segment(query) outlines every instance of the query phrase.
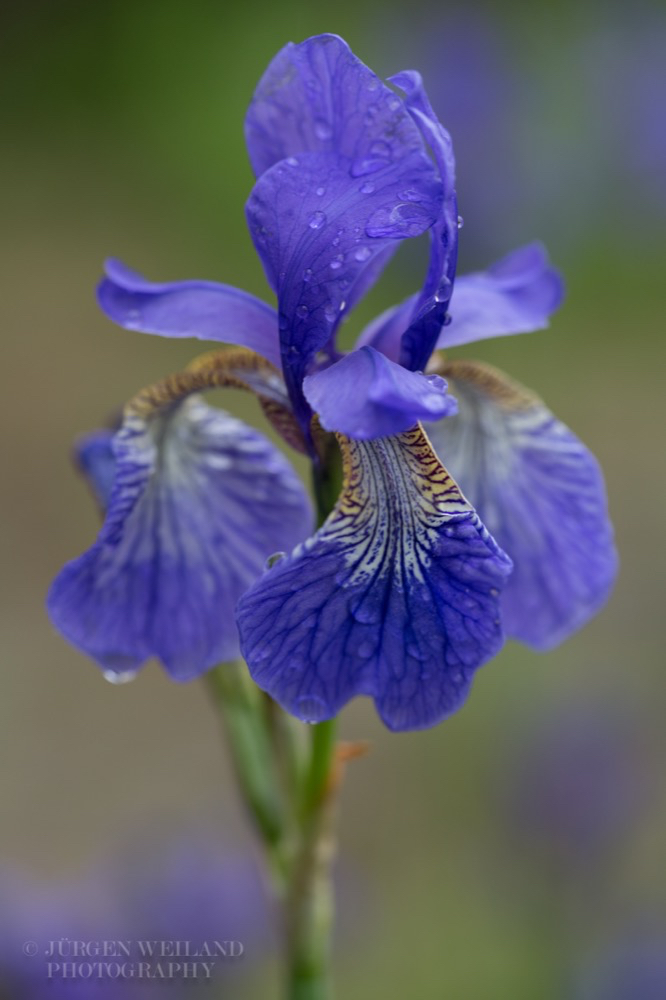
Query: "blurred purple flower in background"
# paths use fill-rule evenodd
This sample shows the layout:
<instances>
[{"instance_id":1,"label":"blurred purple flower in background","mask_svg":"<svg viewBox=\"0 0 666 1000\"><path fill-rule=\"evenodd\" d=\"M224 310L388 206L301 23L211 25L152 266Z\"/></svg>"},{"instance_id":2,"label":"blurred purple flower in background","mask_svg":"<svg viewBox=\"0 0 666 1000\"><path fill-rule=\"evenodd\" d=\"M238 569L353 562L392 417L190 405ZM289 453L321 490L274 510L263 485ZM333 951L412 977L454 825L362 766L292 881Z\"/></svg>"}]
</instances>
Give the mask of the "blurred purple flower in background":
<instances>
[{"instance_id":1,"label":"blurred purple flower in background","mask_svg":"<svg viewBox=\"0 0 666 1000\"><path fill-rule=\"evenodd\" d=\"M598 949L581 974L573 991L573 1000L663 1000L666 995L666 923L650 920L613 937L604 950Z\"/></svg>"},{"instance_id":2,"label":"blurred purple flower in background","mask_svg":"<svg viewBox=\"0 0 666 1000\"><path fill-rule=\"evenodd\" d=\"M193 986L201 989L204 983L236 975L247 961L256 969L270 945L267 902L258 870L248 858L224 854L211 837L199 831L165 841L157 837L118 854L68 881L40 881L6 865L0 879L0 994L14 1000L30 1000L105 997L132 1000L163 996L166 989L176 998ZM184 969L181 963L208 962L209 968ZM140 972L141 962L150 966L150 972ZM228 952L224 957L216 943ZM81 954L81 944L89 948Z\"/></svg>"},{"instance_id":3,"label":"blurred purple flower in background","mask_svg":"<svg viewBox=\"0 0 666 1000\"><path fill-rule=\"evenodd\" d=\"M504 772L511 779L502 778L513 838L522 846L542 851L561 863L572 874L593 864L602 865L620 849L641 821L649 807L654 786L649 750L644 741L638 716L616 703L607 704L583 701L559 705L537 723L513 748L514 758Z\"/></svg>"}]
</instances>

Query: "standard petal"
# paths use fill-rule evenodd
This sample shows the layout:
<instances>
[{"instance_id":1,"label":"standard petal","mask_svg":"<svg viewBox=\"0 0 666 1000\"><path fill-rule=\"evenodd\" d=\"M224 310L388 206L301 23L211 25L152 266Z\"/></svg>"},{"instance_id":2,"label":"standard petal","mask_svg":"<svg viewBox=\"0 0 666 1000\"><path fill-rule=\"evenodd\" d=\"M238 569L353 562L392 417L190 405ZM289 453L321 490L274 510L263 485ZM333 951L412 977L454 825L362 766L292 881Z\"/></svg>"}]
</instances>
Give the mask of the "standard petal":
<instances>
[{"instance_id":1,"label":"standard petal","mask_svg":"<svg viewBox=\"0 0 666 1000\"><path fill-rule=\"evenodd\" d=\"M420 427L398 436L364 443L340 437L345 473L342 494L333 512L313 538L273 565L239 602L238 613L241 647L256 682L294 715L311 723L332 717L355 694L373 696L383 721L394 730L423 728L437 722L458 708L468 692L474 670L498 651L502 641L498 597L511 563L495 544L434 453Z\"/></svg>"},{"instance_id":2,"label":"standard petal","mask_svg":"<svg viewBox=\"0 0 666 1000\"><path fill-rule=\"evenodd\" d=\"M457 264L458 244L458 214L455 187L455 162L451 137L439 121L430 104L420 74L415 71L404 71L391 78L390 82L404 90L406 106L431 149L438 166L443 186L444 196L441 215L431 232L431 253L425 283L416 302L410 324L402 334L399 356L400 363L413 370L425 369L442 328L447 321Z\"/></svg>"},{"instance_id":3,"label":"standard petal","mask_svg":"<svg viewBox=\"0 0 666 1000\"><path fill-rule=\"evenodd\" d=\"M307 535L313 522L310 504L302 484L285 459L262 435L221 411L209 407L191 392L197 387L223 384L219 371L209 364L206 383L202 364L139 394L127 407L124 422L113 443L115 475L103 529L91 549L63 568L50 590L48 605L52 620L65 637L97 661L113 679L135 672L150 656L158 656L175 680L188 680L220 661L238 656L238 638L233 612L240 596L259 575L267 557L277 550L288 550ZM227 384L239 384L232 374Z\"/></svg>"},{"instance_id":4,"label":"standard petal","mask_svg":"<svg viewBox=\"0 0 666 1000\"><path fill-rule=\"evenodd\" d=\"M391 361L371 347L364 347L351 353L333 365L305 379L303 386L305 396L326 430L339 432L354 439L369 439L394 435L413 427L421 420L434 420L456 412L456 401L447 394L446 382L438 376L412 372Z\"/></svg>"},{"instance_id":5,"label":"standard petal","mask_svg":"<svg viewBox=\"0 0 666 1000\"><path fill-rule=\"evenodd\" d=\"M98 287L98 303L109 319L127 329L174 338L191 338L223 342L246 347L255 351L276 365L280 366L280 354L277 315L274 309L255 297L234 287L207 281L186 281L167 283L150 282L118 261L109 259L105 266L106 276Z\"/></svg>"},{"instance_id":6,"label":"standard petal","mask_svg":"<svg viewBox=\"0 0 666 1000\"><path fill-rule=\"evenodd\" d=\"M260 176L247 204L247 216L252 237L266 269L268 279L277 291L283 369L294 407L305 422L310 416L302 398L301 383L313 354L332 342L336 327L357 297L358 282L365 288L378 273L377 261L384 264L388 250L402 239L417 236L427 230L439 216L442 190L425 153L413 153L397 161L384 158L367 176L355 176L353 164L336 153L307 153L275 165Z\"/></svg>"},{"instance_id":7,"label":"standard petal","mask_svg":"<svg viewBox=\"0 0 666 1000\"><path fill-rule=\"evenodd\" d=\"M501 599L506 633L538 649L547 649L559 643L593 616L608 598L616 573L617 563L602 474L595 458L564 424L557 420L537 397L496 370L484 364L463 361L446 363L439 368L459 402L459 415L426 427L439 458L444 460L488 528L513 561L514 570Z\"/></svg>"},{"instance_id":8,"label":"standard petal","mask_svg":"<svg viewBox=\"0 0 666 1000\"><path fill-rule=\"evenodd\" d=\"M387 158L395 160L422 148L422 140L401 99L353 54L347 44L336 35L324 34L310 38L299 44L288 43L273 59L259 83L247 113L245 127L249 155L255 174L259 176L279 161L306 152L334 153L356 164L357 175L370 173Z\"/></svg>"},{"instance_id":9,"label":"standard petal","mask_svg":"<svg viewBox=\"0 0 666 1000\"><path fill-rule=\"evenodd\" d=\"M548 326L549 317L561 304L564 294L564 285L560 273L551 266L545 248L538 242L517 249L494 264L487 271L468 274L457 279L449 308L452 322L442 329L436 347L444 349L497 336L531 332Z\"/></svg>"}]
</instances>

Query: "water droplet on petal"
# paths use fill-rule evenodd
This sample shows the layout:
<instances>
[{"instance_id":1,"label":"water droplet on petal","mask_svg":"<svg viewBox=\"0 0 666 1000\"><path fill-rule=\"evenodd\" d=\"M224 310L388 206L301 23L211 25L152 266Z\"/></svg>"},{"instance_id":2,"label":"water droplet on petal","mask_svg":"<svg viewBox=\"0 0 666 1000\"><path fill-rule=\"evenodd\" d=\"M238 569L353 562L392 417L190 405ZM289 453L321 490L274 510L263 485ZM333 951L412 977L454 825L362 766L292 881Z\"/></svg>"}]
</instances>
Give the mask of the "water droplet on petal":
<instances>
[{"instance_id":1,"label":"water droplet on petal","mask_svg":"<svg viewBox=\"0 0 666 1000\"><path fill-rule=\"evenodd\" d=\"M105 670L103 672L103 676L106 681L114 685L119 685L128 683L134 680L138 674L138 670L127 670L123 671Z\"/></svg>"},{"instance_id":2,"label":"water droplet on petal","mask_svg":"<svg viewBox=\"0 0 666 1000\"><path fill-rule=\"evenodd\" d=\"M331 124L324 119L317 119L315 122L314 129L316 137L321 140L325 141L331 138L333 134L333 130Z\"/></svg>"},{"instance_id":3,"label":"water droplet on petal","mask_svg":"<svg viewBox=\"0 0 666 1000\"><path fill-rule=\"evenodd\" d=\"M404 201L419 202L424 200L423 193L414 188L409 188L399 193L398 197Z\"/></svg>"},{"instance_id":4,"label":"water droplet on petal","mask_svg":"<svg viewBox=\"0 0 666 1000\"><path fill-rule=\"evenodd\" d=\"M320 211L316 211L309 219L309 227L316 230L321 228L326 222L326 217L324 213Z\"/></svg>"},{"instance_id":5,"label":"water droplet on petal","mask_svg":"<svg viewBox=\"0 0 666 1000\"><path fill-rule=\"evenodd\" d=\"M344 254L340 254L333 258L330 262L330 269L335 270L340 269L344 261Z\"/></svg>"},{"instance_id":6,"label":"water droplet on petal","mask_svg":"<svg viewBox=\"0 0 666 1000\"><path fill-rule=\"evenodd\" d=\"M435 301L440 303L443 302L447 302L451 296L452 286L451 280L448 277L444 276L441 280L435 295Z\"/></svg>"},{"instance_id":7,"label":"water droplet on petal","mask_svg":"<svg viewBox=\"0 0 666 1000\"><path fill-rule=\"evenodd\" d=\"M311 280L313 274L312 269L308 268L303 272L303 280L307 282Z\"/></svg>"},{"instance_id":8,"label":"water droplet on petal","mask_svg":"<svg viewBox=\"0 0 666 1000\"><path fill-rule=\"evenodd\" d=\"M381 209L374 213L366 226L366 234L372 238L388 238L411 237L419 235L426 230L431 223L431 213L421 205L414 203L400 203L391 210Z\"/></svg>"},{"instance_id":9,"label":"water droplet on petal","mask_svg":"<svg viewBox=\"0 0 666 1000\"><path fill-rule=\"evenodd\" d=\"M352 163L350 170L351 177L359 177L374 173L386 166L388 161L385 158L375 157L367 157L356 160Z\"/></svg>"},{"instance_id":10,"label":"water droplet on petal","mask_svg":"<svg viewBox=\"0 0 666 1000\"><path fill-rule=\"evenodd\" d=\"M457 227L459 230L463 228L464 224L464 220L462 216L460 214L457 218Z\"/></svg>"},{"instance_id":11,"label":"water droplet on petal","mask_svg":"<svg viewBox=\"0 0 666 1000\"><path fill-rule=\"evenodd\" d=\"M371 255L371 251L369 247L365 246L361 246L356 249L354 256L355 259L360 262L366 261Z\"/></svg>"},{"instance_id":12,"label":"water droplet on petal","mask_svg":"<svg viewBox=\"0 0 666 1000\"><path fill-rule=\"evenodd\" d=\"M320 197L324 195L326 190L325 187L321 186L316 189L316 195Z\"/></svg>"},{"instance_id":13,"label":"water droplet on petal","mask_svg":"<svg viewBox=\"0 0 666 1000\"><path fill-rule=\"evenodd\" d=\"M357 607L351 609L351 613L355 620L362 624L371 624L376 623L381 619L381 614L377 607L370 603L360 603Z\"/></svg>"},{"instance_id":14,"label":"water droplet on petal","mask_svg":"<svg viewBox=\"0 0 666 1000\"><path fill-rule=\"evenodd\" d=\"M328 715L327 707L323 699L314 695L303 695L298 698L295 705L297 713L302 720L307 723L312 724L319 722Z\"/></svg>"},{"instance_id":15,"label":"water droplet on petal","mask_svg":"<svg viewBox=\"0 0 666 1000\"><path fill-rule=\"evenodd\" d=\"M298 160L294 157L289 157L285 160L286 164L293 167L298 166Z\"/></svg>"},{"instance_id":16,"label":"water droplet on petal","mask_svg":"<svg viewBox=\"0 0 666 1000\"><path fill-rule=\"evenodd\" d=\"M373 76L369 81L367 87L368 91L373 91L377 90L380 84L379 77Z\"/></svg>"},{"instance_id":17,"label":"water droplet on petal","mask_svg":"<svg viewBox=\"0 0 666 1000\"><path fill-rule=\"evenodd\" d=\"M369 194L373 193L375 189L375 184L367 180L360 188L361 193L365 194Z\"/></svg>"},{"instance_id":18,"label":"water droplet on petal","mask_svg":"<svg viewBox=\"0 0 666 1000\"><path fill-rule=\"evenodd\" d=\"M286 555L285 551L278 551L269 556L266 560L265 565L265 569L267 570L271 569L274 565L283 559Z\"/></svg>"},{"instance_id":19,"label":"water droplet on petal","mask_svg":"<svg viewBox=\"0 0 666 1000\"><path fill-rule=\"evenodd\" d=\"M296 311L298 316L301 318L305 318L308 316L309 312L308 308L304 303L298 306Z\"/></svg>"},{"instance_id":20,"label":"water droplet on petal","mask_svg":"<svg viewBox=\"0 0 666 1000\"><path fill-rule=\"evenodd\" d=\"M389 110L394 111L398 109L401 105L401 102L397 96L393 96L388 99L387 104Z\"/></svg>"}]
</instances>

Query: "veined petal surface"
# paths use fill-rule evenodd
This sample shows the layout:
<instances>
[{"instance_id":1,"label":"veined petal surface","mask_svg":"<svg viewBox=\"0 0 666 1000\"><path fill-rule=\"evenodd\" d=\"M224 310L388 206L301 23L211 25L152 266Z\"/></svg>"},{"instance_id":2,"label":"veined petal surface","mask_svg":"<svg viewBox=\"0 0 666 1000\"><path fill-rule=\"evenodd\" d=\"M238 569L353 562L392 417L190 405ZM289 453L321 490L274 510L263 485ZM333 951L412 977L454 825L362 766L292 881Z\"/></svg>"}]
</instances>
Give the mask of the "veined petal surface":
<instances>
[{"instance_id":1,"label":"veined petal surface","mask_svg":"<svg viewBox=\"0 0 666 1000\"><path fill-rule=\"evenodd\" d=\"M453 361L439 366L459 404L459 415L426 427L438 456L445 461L487 527L514 563L514 570L502 595L502 615L506 633L538 649L547 649L559 643L593 616L607 600L618 567L602 474L595 458L567 427L554 416L535 395L490 366L475 362Z\"/></svg>"},{"instance_id":2,"label":"veined petal surface","mask_svg":"<svg viewBox=\"0 0 666 1000\"><path fill-rule=\"evenodd\" d=\"M436 723L459 707L468 692L474 670L500 649L503 638L499 617L499 592L510 569L510 560L500 551L437 458L421 428L400 435L368 442L339 438L343 450L344 484L337 506L319 531L290 555L275 563L239 602L238 617L242 651L256 682L294 715L311 723L332 717L353 695L373 696L383 721L394 730L422 728Z\"/></svg>"},{"instance_id":3,"label":"veined petal surface","mask_svg":"<svg viewBox=\"0 0 666 1000\"><path fill-rule=\"evenodd\" d=\"M280 354L277 315L274 309L254 296L235 287L208 281L195 280L166 283L152 283L119 261L111 259L105 263L106 276L98 287L98 301L101 308L112 321L127 329L174 338L191 338L229 343L254 350L276 366L280 366Z\"/></svg>"},{"instance_id":4,"label":"veined petal surface","mask_svg":"<svg viewBox=\"0 0 666 1000\"><path fill-rule=\"evenodd\" d=\"M234 613L238 599L260 573L267 557L279 550L289 550L307 535L312 525L312 508L303 486L285 459L262 435L222 411L210 408L196 395L177 394L178 378L142 393L128 406L122 427L113 440L115 477L104 524L97 540L87 552L64 567L51 588L47 605L54 624L70 641L96 660L112 678L134 672L151 656L159 657L174 680L187 681L220 661L237 657L239 649ZM197 370L180 376L188 387L197 380Z\"/></svg>"},{"instance_id":5,"label":"veined petal surface","mask_svg":"<svg viewBox=\"0 0 666 1000\"><path fill-rule=\"evenodd\" d=\"M394 435L414 427L420 420L440 418L457 411L455 399L447 395L446 382L439 376L412 372L391 361L371 347L362 347L329 367L305 379L303 388L306 397L325 429L340 432L355 439L369 439Z\"/></svg>"},{"instance_id":6,"label":"veined petal surface","mask_svg":"<svg viewBox=\"0 0 666 1000\"><path fill-rule=\"evenodd\" d=\"M378 159L371 173L356 175L353 162L335 153L306 153L278 163L260 176L247 204L247 217L252 238L278 297L279 323L283 370L295 410L306 421L310 414L302 399L301 382L315 353L333 342L336 327L358 296L359 281L363 290L377 276L393 243L424 233L438 218L441 202L441 186L425 153L410 153L399 160Z\"/></svg>"},{"instance_id":7,"label":"veined petal surface","mask_svg":"<svg viewBox=\"0 0 666 1000\"><path fill-rule=\"evenodd\" d=\"M371 173L374 165L388 159L395 160L422 148L422 140L401 99L358 59L342 39L334 34L323 34L310 38L299 44L288 43L273 59L259 82L246 116L245 131L249 156L257 177L281 160L307 152L332 153L357 164L358 175Z\"/></svg>"}]
</instances>

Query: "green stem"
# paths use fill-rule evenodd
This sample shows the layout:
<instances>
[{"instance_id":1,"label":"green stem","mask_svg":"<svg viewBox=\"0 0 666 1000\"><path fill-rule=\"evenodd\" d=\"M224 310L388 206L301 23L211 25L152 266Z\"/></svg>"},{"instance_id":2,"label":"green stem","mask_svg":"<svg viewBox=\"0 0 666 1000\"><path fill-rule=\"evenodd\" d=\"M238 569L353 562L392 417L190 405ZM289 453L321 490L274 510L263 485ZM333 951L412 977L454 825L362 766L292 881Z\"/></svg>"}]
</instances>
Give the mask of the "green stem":
<instances>
[{"instance_id":1,"label":"green stem","mask_svg":"<svg viewBox=\"0 0 666 1000\"><path fill-rule=\"evenodd\" d=\"M251 817L264 844L272 873L278 883L282 884L287 876L288 860L286 856L285 837L286 822L275 773L272 748L269 737L269 725L262 694L252 681L243 662L222 663L207 673L206 678L213 699L223 719L239 788Z\"/></svg>"},{"instance_id":2,"label":"green stem","mask_svg":"<svg viewBox=\"0 0 666 1000\"><path fill-rule=\"evenodd\" d=\"M335 849L334 833L336 777L333 773L335 748L336 719L313 727L310 765L303 791L300 848L293 867L286 904L288 964L288 1000L331 1000L332 992L330 973L330 941L334 907L331 879L331 867Z\"/></svg>"}]
</instances>

